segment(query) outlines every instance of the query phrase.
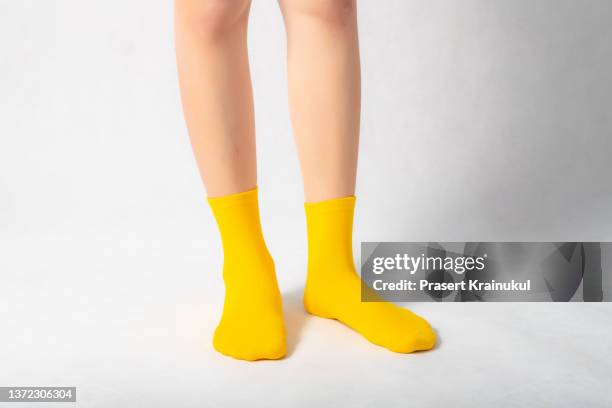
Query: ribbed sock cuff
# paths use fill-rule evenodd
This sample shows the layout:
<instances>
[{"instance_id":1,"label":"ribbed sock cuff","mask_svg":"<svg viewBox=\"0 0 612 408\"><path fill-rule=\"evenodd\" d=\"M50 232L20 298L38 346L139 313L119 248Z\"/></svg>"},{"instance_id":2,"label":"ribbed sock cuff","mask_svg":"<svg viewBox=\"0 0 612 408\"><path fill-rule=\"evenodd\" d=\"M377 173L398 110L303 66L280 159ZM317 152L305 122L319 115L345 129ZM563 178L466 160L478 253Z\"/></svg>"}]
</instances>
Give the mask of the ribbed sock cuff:
<instances>
[{"instance_id":1,"label":"ribbed sock cuff","mask_svg":"<svg viewBox=\"0 0 612 408\"><path fill-rule=\"evenodd\" d=\"M313 203L305 203L304 206L307 214L334 211L352 211L355 207L356 198L357 197L353 196L331 199Z\"/></svg>"},{"instance_id":2,"label":"ribbed sock cuff","mask_svg":"<svg viewBox=\"0 0 612 408\"><path fill-rule=\"evenodd\" d=\"M246 191L228 195L219 197L208 197L207 200L209 204L213 210L237 205L242 204L252 204L257 203L258 197L258 188L257 186L252 189Z\"/></svg>"}]
</instances>

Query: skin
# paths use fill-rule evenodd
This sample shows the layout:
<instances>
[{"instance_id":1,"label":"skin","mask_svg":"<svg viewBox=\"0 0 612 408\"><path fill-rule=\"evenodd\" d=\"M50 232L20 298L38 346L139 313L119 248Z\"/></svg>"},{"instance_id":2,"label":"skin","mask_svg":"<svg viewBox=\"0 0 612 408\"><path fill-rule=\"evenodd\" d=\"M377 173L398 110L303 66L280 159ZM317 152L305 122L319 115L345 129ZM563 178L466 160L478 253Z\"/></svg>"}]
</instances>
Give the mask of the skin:
<instances>
[{"instance_id":1,"label":"skin","mask_svg":"<svg viewBox=\"0 0 612 408\"><path fill-rule=\"evenodd\" d=\"M177 61L182 102L187 126L197 164L209 197L218 197L245 191L254 188L257 182L253 100L246 41L248 17L250 2L241 0L175 0L175 30Z\"/></svg>"},{"instance_id":2,"label":"skin","mask_svg":"<svg viewBox=\"0 0 612 408\"><path fill-rule=\"evenodd\" d=\"M355 0L279 0L287 31L289 95L291 116L300 162L306 202L314 202L354 195L358 147L360 111L360 69ZM257 184L253 99L247 51L247 29L250 0L175 0L176 45L180 87L187 126L197 163L209 197L218 197L253 189Z\"/></svg>"}]
</instances>

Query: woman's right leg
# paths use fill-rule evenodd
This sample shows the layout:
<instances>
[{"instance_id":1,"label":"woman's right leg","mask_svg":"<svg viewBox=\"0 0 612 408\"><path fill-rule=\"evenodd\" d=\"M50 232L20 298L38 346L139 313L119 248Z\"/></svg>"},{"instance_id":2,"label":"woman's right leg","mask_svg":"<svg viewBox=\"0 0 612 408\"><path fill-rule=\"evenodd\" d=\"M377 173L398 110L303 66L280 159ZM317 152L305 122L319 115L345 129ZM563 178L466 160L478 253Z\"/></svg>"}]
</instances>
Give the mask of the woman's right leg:
<instances>
[{"instance_id":1,"label":"woman's right leg","mask_svg":"<svg viewBox=\"0 0 612 408\"><path fill-rule=\"evenodd\" d=\"M196 160L220 231L224 254L223 275L226 291L222 318L214 334L213 345L221 353L243 360L276 359L284 356L286 347L281 301L272 260L266 247L260 225L257 192L253 103L246 42L249 0L175 0L176 49L181 92L185 117Z\"/></svg>"},{"instance_id":2,"label":"woman's right leg","mask_svg":"<svg viewBox=\"0 0 612 408\"><path fill-rule=\"evenodd\" d=\"M245 191L256 186L256 163L253 100L247 50L247 28L250 0L175 0L175 13L176 48L181 94L186 122L197 163L209 197L217 197Z\"/></svg>"}]
</instances>

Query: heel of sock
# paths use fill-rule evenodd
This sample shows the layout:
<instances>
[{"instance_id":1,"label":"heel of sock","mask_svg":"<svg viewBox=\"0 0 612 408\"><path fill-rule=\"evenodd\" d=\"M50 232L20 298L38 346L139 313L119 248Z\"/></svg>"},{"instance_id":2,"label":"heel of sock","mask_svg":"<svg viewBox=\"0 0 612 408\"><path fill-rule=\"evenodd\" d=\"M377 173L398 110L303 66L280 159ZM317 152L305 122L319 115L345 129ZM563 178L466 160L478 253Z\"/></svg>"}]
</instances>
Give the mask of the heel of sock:
<instances>
[{"instance_id":1,"label":"heel of sock","mask_svg":"<svg viewBox=\"0 0 612 408\"><path fill-rule=\"evenodd\" d=\"M309 289L307 284L306 288L304 292L303 301L303 305L306 312L312 315L317 316L322 318L333 319L337 318L332 313L321 305L313 296Z\"/></svg>"}]
</instances>

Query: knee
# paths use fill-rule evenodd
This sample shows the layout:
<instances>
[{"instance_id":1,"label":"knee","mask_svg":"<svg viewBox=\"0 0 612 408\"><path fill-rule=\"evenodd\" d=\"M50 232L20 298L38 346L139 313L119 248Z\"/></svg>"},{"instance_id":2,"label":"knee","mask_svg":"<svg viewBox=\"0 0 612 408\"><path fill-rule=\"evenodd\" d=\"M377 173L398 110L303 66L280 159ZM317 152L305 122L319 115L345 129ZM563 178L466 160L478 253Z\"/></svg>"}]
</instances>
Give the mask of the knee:
<instances>
[{"instance_id":1,"label":"knee","mask_svg":"<svg viewBox=\"0 0 612 408\"><path fill-rule=\"evenodd\" d=\"M175 0L175 6L177 18L189 30L206 39L214 39L222 36L241 26L246 27L246 20L250 3L250 0Z\"/></svg>"},{"instance_id":2,"label":"knee","mask_svg":"<svg viewBox=\"0 0 612 408\"><path fill-rule=\"evenodd\" d=\"M352 24L356 18L356 0L287 0L285 3L288 9L287 12L292 13L299 14L312 19L315 19L320 22L331 26L342 27Z\"/></svg>"}]
</instances>

